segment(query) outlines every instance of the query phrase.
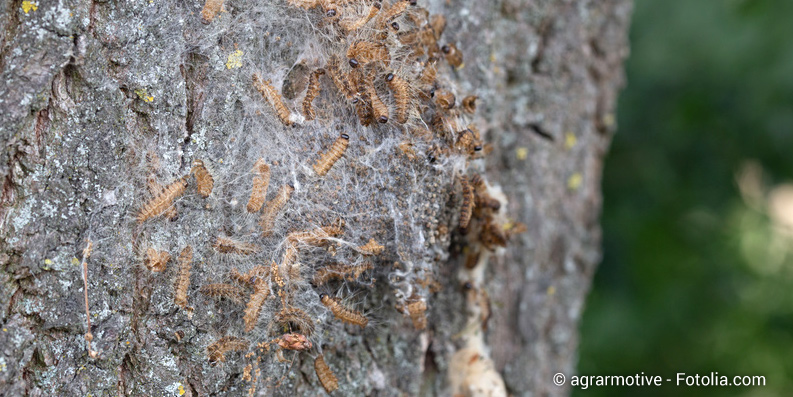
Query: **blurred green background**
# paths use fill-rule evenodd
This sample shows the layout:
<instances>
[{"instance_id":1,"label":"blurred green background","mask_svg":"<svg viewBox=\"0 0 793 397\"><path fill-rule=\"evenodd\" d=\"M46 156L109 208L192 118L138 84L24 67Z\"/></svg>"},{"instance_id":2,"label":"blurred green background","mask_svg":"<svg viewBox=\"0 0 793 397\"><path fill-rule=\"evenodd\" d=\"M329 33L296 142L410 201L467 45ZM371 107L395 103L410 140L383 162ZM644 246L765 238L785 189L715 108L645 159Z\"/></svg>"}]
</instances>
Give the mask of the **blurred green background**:
<instances>
[{"instance_id":1,"label":"blurred green background","mask_svg":"<svg viewBox=\"0 0 793 397\"><path fill-rule=\"evenodd\" d=\"M584 375L627 375L641 373L675 379L675 373L766 376L766 387L596 387L572 392L574 396L793 396L793 184L793 149L793 0L636 0L631 36L631 56L626 65L628 84L621 94L618 111L619 127L606 162L603 186L605 199L603 217L604 257L596 275L582 323L578 373Z\"/></svg>"}]
</instances>

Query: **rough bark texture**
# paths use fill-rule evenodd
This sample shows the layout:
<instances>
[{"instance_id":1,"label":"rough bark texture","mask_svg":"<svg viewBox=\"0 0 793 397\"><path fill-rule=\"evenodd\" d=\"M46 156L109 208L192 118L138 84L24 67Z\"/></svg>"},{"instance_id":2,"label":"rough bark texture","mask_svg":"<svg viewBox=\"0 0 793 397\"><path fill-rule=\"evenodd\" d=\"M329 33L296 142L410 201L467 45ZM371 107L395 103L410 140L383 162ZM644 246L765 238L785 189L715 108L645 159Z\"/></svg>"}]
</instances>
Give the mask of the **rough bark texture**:
<instances>
[{"instance_id":1,"label":"rough bark texture","mask_svg":"<svg viewBox=\"0 0 793 397\"><path fill-rule=\"evenodd\" d=\"M249 74L223 73L229 52L263 36L234 12L247 9L244 1L228 1L217 22L232 26L222 34L202 37L201 3L179 1L94 2L77 0L28 2L4 0L0 17L0 120L2 190L0 264L0 395L169 395L244 394L248 385L240 379L242 361L212 367L206 362L205 325L176 314L156 300L162 288L144 285L151 281L129 257L129 228L142 196L116 186L129 177L131 143L143 132L168 161L182 167L195 141L209 142L207 152L224 139L221 129L197 125L219 119L227 127L244 113L227 88L249 84ZM481 97L479 113L488 126L486 138L495 148L486 161L488 181L501 186L509 201L508 213L528 226L528 232L514 238L508 249L491 261L484 287L489 293L492 312L485 338L509 392L518 395L564 395L570 391L551 384L554 372L573 373L576 359L577 325L598 258L601 166L613 128L615 98L622 81L621 63L627 54L626 37L630 12L630 0L514 0L449 2L434 0L427 6L433 13L444 12L449 23L443 41L455 42L465 55L465 67L456 73L456 85ZM456 272L462 259L454 253L435 272L444 288L429 300L429 331L417 332L403 316L386 306L377 312L377 326L362 333L335 332L324 344L326 359L337 375L343 393L375 395L438 395L448 392L446 372L458 332L465 327L464 298ZM281 381L271 389L260 388L260 393L318 393L321 389L308 356L297 356L279 372L261 374ZM84 340L85 324L80 256L88 236L95 242L95 255L89 260L89 297L98 359L89 359ZM376 288L368 301L394 305L390 288ZM258 15L274 26L283 15ZM293 41L299 42L301 32L289 32ZM284 8L285 15L304 11Z\"/></svg>"}]
</instances>

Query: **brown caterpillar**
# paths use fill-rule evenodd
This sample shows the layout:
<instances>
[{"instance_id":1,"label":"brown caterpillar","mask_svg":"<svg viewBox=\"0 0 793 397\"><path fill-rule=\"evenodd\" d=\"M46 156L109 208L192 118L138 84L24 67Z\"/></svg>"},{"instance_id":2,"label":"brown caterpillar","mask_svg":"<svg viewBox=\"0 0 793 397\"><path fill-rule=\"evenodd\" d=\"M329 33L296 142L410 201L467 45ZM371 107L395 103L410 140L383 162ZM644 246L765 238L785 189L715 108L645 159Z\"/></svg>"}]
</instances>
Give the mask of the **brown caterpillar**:
<instances>
[{"instance_id":1,"label":"brown caterpillar","mask_svg":"<svg viewBox=\"0 0 793 397\"><path fill-rule=\"evenodd\" d=\"M150 247L147 251L147 259L145 264L148 269L153 272L161 272L165 270L167 264L171 257L169 253L165 251L158 251Z\"/></svg>"},{"instance_id":2,"label":"brown caterpillar","mask_svg":"<svg viewBox=\"0 0 793 397\"><path fill-rule=\"evenodd\" d=\"M315 110L314 112L312 101L318 96L320 90L319 77L325 73L325 69L319 68L310 75L307 90L303 102L303 110L306 120L314 120L316 116Z\"/></svg>"},{"instance_id":3,"label":"brown caterpillar","mask_svg":"<svg viewBox=\"0 0 793 397\"><path fill-rule=\"evenodd\" d=\"M443 91L435 91L434 101L440 108L445 109L450 109L454 107L456 98L454 94L448 91L443 90Z\"/></svg>"},{"instance_id":4,"label":"brown caterpillar","mask_svg":"<svg viewBox=\"0 0 793 397\"><path fill-rule=\"evenodd\" d=\"M369 126L374 120L374 115L370 100L369 101L368 95L356 95L352 100L352 102L355 106L357 115L362 126Z\"/></svg>"},{"instance_id":5,"label":"brown caterpillar","mask_svg":"<svg viewBox=\"0 0 793 397\"><path fill-rule=\"evenodd\" d=\"M221 9L223 4L223 0L206 0L205 4L201 12L202 23L207 24L211 23L216 15Z\"/></svg>"},{"instance_id":6,"label":"brown caterpillar","mask_svg":"<svg viewBox=\"0 0 793 397\"><path fill-rule=\"evenodd\" d=\"M334 56L330 60L327 67L328 76L329 76L340 93L345 96L348 100L352 99L354 95L346 77L343 73L340 68L338 57Z\"/></svg>"},{"instance_id":7,"label":"brown caterpillar","mask_svg":"<svg viewBox=\"0 0 793 397\"><path fill-rule=\"evenodd\" d=\"M356 68L360 66L365 66L370 63L375 62L382 62L386 64L390 63L390 56L387 48L384 44L365 41L358 41L347 49L347 58L349 58L349 63L351 67Z\"/></svg>"},{"instance_id":8,"label":"brown caterpillar","mask_svg":"<svg viewBox=\"0 0 793 397\"><path fill-rule=\"evenodd\" d=\"M179 272L176 279L174 287L175 294L174 295L174 303L184 309L187 309L187 293L190 282L190 275L193 252L192 246L188 245L181 252L178 258L179 266Z\"/></svg>"},{"instance_id":9,"label":"brown caterpillar","mask_svg":"<svg viewBox=\"0 0 793 397\"><path fill-rule=\"evenodd\" d=\"M208 197L211 193L214 184L214 180L213 178L206 168L202 160L197 159L193 161L191 172L195 175L197 184L197 190L200 195L204 197Z\"/></svg>"},{"instance_id":10,"label":"brown caterpillar","mask_svg":"<svg viewBox=\"0 0 793 397\"><path fill-rule=\"evenodd\" d=\"M159 184L153 174L147 178L147 186L150 194L154 197L158 196L162 191L163 193L164 187L160 183ZM172 221L176 219L178 215L175 206L170 206L162 213L167 219Z\"/></svg>"},{"instance_id":11,"label":"brown caterpillar","mask_svg":"<svg viewBox=\"0 0 793 397\"><path fill-rule=\"evenodd\" d=\"M370 239L367 244L357 247L358 251L365 255L378 255L382 253L384 249L384 246L377 243L374 239Z\"/></svg>"},{"instance_id":12,"label":"brown caterpillar","mask_svg":"<svg viewBox=\"0 0 793 397\"><path fill-rule=\"evenodd\" d=\"M298 232L292 232L287 235L287 241L293 244L300 243L317 246L322 245L329 237L336 237L343 234L343 229L339 226L326 226L317 228L310 231Z\"/></svg>"},{"instance_id":13,"label":"brown caterpillar","mask_svg":"<svg viewBox=\"0 0 793 397\"><path fill-rule=\"evenodd\" d=\"M321 155L313 167L314 171L320 176L324 176L341 157L344 153L349 143L349 136L346 134L341 134L335 141L327 152Z\"/></svg>"},{"instance_id":14,"label":"brown caterpillar","mask_svg":"<svg viewBox=\"0 0 793 397\"><path fill-rule=\"evenodd\" d=\"M392 92L394 98L396 110L395 113L395 118L398 123L403 124L407 121L408 109L410 97L409 90L409 84L403 79L393 73L389 73L386 77L386 81L388 86Z\"/></svg>"},{"instance_id":15,"label":"brown caterpillar","mask_svg":"<svg viewBox=\"0 0 793 397\"><path fill-rule=\"evenodd\" d=\"M478 96L474 95L469 95L464 98L461 103L463 110L467 113L471 114L475 113L476 109L476 102L478 98Z\"/></svg>"},{"instance_id":16,"label":"brown caterpillar","mask_svg":"<svg viewBox=\"0 0 793 397\"><path fill-rule=\"evenodd\" d=\"M373 269L371 262L365 262L358 265L346 265L338 263L334 263L323 267L317 270L313 278L313 284L317 286L321 286L334 279L351 281L355 281L366 271Z\"/></svg>"},{"instance_id":17,"label":"brown caterpillar","mask_svg":"<svg viewBox=\"0 0 793 397\"><path fill-rule=\"evenodd\" d=\"M321 294L320 297L322 304L326 306L335 316L344 322L362 327L363 329L368 323L368 319L359 312L341 305L339 298L331 297L326 294Z\"/></svg>"},{"instance_id":18,"label":"brown caterpillar","mask_svg":"<svg viewBox=\"0 0 793 397\"><path fill-rule=\"evenodd\" d=\"M378 25L384 27L392 20L396 18L404 12L409 4L407 1L402 0L398 0L382 13L378 17Z\"/></svg>"},{"instance_id":19,"label":"brown caterpillar","mask_svg":"<svg viewBox=\"0 0 793 397\"><path fill-rule=\"evenodd\" d=\"M355 20L351 21L346 19L339 22L339 24L342 28L348 32L352 32L356 31L362 27L377 15L381 8L380 3L375 3L371 5L367 14Z\"/></svg>"},{"instance_id":20,"label":"brown caterpillar","mask_svg":"<svg viewBox=\"0 0 793 397\"><path fill-rule=\"evenodd\" d=\"M270 80L264 80L255 72L252 77L254 86L260 93L270 104L275 110L277 115L283 124L290 127L293 123L290 119L291 113L284 103L279 92L272 86Z\"/></svg>"},{"instance_id":21,"label":"brown caterpillar","mask_svg":"<svg viewBox=\"0 0 793 397\"><path fill-rule=\"evenodd\" d=\"M475 199L475 208L488 208L496 211L500 210L501 202L491 197L487 192L487 187L482 177L478 174L474 174L470 179L470 183L474 189Z\"/></svg>"},{"instance_id":22,"label":"brown caterpillar","mask_svg":"<svg viewBox=\"0 0 793 397\"><path fill-rule=\"evenodd\" d=\"M454 44L447 44L441 47L441 51L445 54L445 58L450 65L455 68L460 68L463 63L463 58L462 53L458 50Z\"/></svg>"},{"instance_id":23,"label":"brown caterpillar","mask_svg":"<svg viewBox=\"0 0 793 397\"><path fill-rule=\"evenodd\" d=\"M162 192L145 204L138 214L137 220L140 224L148 219L161 215L170 208L174 200L183 194L187 186L187 179L184 177L177 180L164 188Z\"/></svg>"},{"instance_id":24,"label":"brown caterpillar","mask_svg":"<svg viewBox=\"0 0 793 397\"><path fill-rule=\"evenodd\" d=\"M378 122L382 124L387 123L389 117L389 113L388 108L383 102L378 95L374 87L371 83L366 86L366 91L369 98L370 98L373 111L373 116Z\"/></svg>"},{"instance_id":25,"label":"brown caterpillar","mask_svg":"<svg viewBox=\"0 0 793 397\"><path fill-rule=\"evenodd\" d=\"M445 29L446 25L446 19L444 15L440 14L435 14L430 17L429 24L432 30L436 40L440 40L442 34Z\"/></svg>"},{"instance_id":26,"label":"brown caterpillar","mask_svg":"<svg viewBox=\"0 0 793 397\"><path fill-rule=\"evenodd\" d=\"M294 189L291 185L283 185L276 194L276 197L268 202L267 207L264 211L260 219L260 225L265 236L269 235L274 224L275 219L282 208L289 200Z\"/></svg>"},{"instance_id":27,"label":"brown caterpillar","mask_svg":"<svg viewBox=\"0 0 793 397\"><path fill-rule=\"evenodd\" d=\"M310 317L301 309L293 307L285 307L275 315L275 321L278 323L287 325L291 327L294 326L294 330L301 334L309 336L314 332L314 323Z\"/></svg>"},{"instance_id":28,"label":"brown caterpillar","mask_svg":"<svg viewBox=\"0 0 793 397\"><path fill-rule=\"evenodd\" d=\"M253 178L253 184L250 197L246 207L247 212L252 213L258 212L261 208L265 200L270 180L270 171L269 164L268 166L262 157L254 165L252 171L256 174Z\"/></svg>"},{"instance_id":29,"label":"brown caterpillar","mask_svg":"<svg viewBox=\"0 0 793 397\"><path fill-rule=\"evenodd\" d=\"M428 62L425 66L420 74L418 78L419 82L423 87L427 87L432 86L436 79L437 73L437 69L434 62Z\"/></svg>"},{"instance_id":30,"label":"brown caterpillar","mask_svg":"<svg viewBox=\"0 0 793 397\"><path fill-rule=\"evenodd\" d=\"M467 178L463 176L459 179L462 187L462 191L463 199L460 211L459 227L462 229L466 229L470 221L474 204L474 193L469 182Z\"/></svg>"},{"instance_id":31,"label":"brown caterpillar","mask_svg":"<svg viewBox=\"0 0 793 397\"><path fill-rule=\"evenodd\" d=\"M263 280L256 284L254 293L252 295L246 307L244 317L243 317L245 325L245 332L250 332L256 325L264 302L269 295L269 289Z\"/></svg>"},{"instance_id":32,"label":"brown caterpillar","mask_svg":"<svg viewBox=\"0 0 793 397\"><path fill-rule=\"evenodd\" d=\"M225 298L239 304L243 303L243 291L239 288L233 285L224 283L214 283L212 284L205 284L200 288L200 292L204 295L214 298Z\"/></svg>"},{"instance_id":33,"label":"brown caterpillar","mask_svg":"<svg viewBox=\"0 0 793 397\"><path fill-rule=\"evenodd\" d=\"M207 351L210 362L214 363L221 362L225 362L226 358L226 353L236 351L243 351L248 348L249 342L245 339L232 336L224 336L207 347Z\"/></svg>"},{"instance_id":34,"label":"brown caterpillar","mask_svg":"<svg viewBox=\"0 0 793 397\"><path fill-rule=\"evenodd\" d=\"M312 348L312 344L305 335L294 333L283 334L277 341L277 343L282 349L291 350L307 350Z\"/></svg>"},{"instance_id":35,"label":"brown caterpillar","mask_svg":"<svg viewBox=\"0 0 793 397\"><path fill-rule=\"evenodd\" d=\"M324 360L324 355L319 355L315 360L314 365L317 376L319 380L326 392L330 394L332 392L338 389L338 380Z\"/></svg>"},{"instance_id":36,"label":"brown caterpillar","mask_svg":"<svg viewBox=\"0 0 793 397\"><path fill-rule=\"evenodd\" d=\"M231 253L245 255L249 255L257 252L258 251L255 245L234 240L230 238L218 236L213 248L217 251L221 253Z\"/></svg>"}]
</instances>

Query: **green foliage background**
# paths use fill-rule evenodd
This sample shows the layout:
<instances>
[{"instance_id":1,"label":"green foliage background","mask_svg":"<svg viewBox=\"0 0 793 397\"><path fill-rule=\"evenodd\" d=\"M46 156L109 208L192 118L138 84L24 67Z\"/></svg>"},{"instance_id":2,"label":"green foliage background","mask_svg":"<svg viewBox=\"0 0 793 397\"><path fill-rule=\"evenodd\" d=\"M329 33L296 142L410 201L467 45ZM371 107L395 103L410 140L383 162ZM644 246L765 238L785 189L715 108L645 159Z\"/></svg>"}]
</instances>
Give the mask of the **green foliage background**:
<instances>
[{"instance_id":1,"label":"green foliage background","mask_svg":"<svg viewBox=\"0 0 793 397\"><path fill-rule=\"evenodd\" d=\"M636 0L631 37L632 54L626 65L629 86L622 92L618 110L618 128L606 165L604 179L604 259L597 273L582 323L579 375L627 375L642 373L674 379L676 374L765 375L766 387L618 387L575 390L573 396L793 396L793 238L772 246L779 234L764 209L747 205L738 188L735 175L749 159L762 166L766 191L793 179L793 0Z\"/></svg>"}]
</instances>

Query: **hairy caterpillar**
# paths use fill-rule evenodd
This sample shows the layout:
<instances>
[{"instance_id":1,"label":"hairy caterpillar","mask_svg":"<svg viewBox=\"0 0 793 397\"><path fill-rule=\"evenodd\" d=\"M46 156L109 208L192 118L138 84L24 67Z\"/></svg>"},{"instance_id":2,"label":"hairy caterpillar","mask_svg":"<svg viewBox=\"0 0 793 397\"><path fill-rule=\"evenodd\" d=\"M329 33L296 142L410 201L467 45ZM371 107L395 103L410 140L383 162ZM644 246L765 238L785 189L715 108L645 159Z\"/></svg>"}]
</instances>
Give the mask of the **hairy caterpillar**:
<instances>
[{"instance_id":1,"label":"hairy caterpillar","mask_svg":"<svg viewBox=\"0 0 793 397\"><path fill-rule=\"evenodd\" d=\"M325 69L320 68L311 73L306 93L304 97L303 104L303 110L306 120L311 120L315 119L316 115L312 103L313 101L319 93L320 89L319 78L321 75L325 74Z\"/></svg>"},{"instance_id":2,"label":"hairy caterpillar","mask_svg":"<svg viewBox=\"0 0 793 397\"><path fill-rule=\"evenodd\" d=\"M276 197L269 201L265 210L264 210L259 223L263 231L263 235L268 236L272 231L275 219L282 208L289 200L294 190L294 187L290 185L283 185L276 194Z\"/></svg>"},{"instance_id":3,"label":"hairy caterpillar","mask_svg":"<svg viewBox=\"0 0 793 397\"><path fill-rule=\"evenodd\" d=\"M223 5L223 0L206 0L205 4L201 12L202 23L207 24L211 23L216 15L221 9Z\"/></svg>"},{"instance_id":4,"label":"hairy caterpillar","mask_svg":"<svg viewBox=\"0 0 793 397\"><path fill-rule=\"evenodd\" d=\"M335 279L351 281L355 281L366 271L373 269L371 262L365 262L358 265L346 265L338 263L334 263L323 267L317 270L313 278L313 284L317 286L323 285L330 281Z\"/></svg>"},{"instance_id":5,"label":"hairy caterpillar","mask_svg":"<svg viewBox=\"0 0 793 397\"><path fill-rule=\"evenodd\" d=\"M321 294L320 297L322 304L326 306L335 316L344 322L362 327L363 329L368 323L368 319L359 312L341 305L339 298L331 297L326 294Z\"/></svg>"},{"instance_id":6,"label":"hairy caterpillar","mask_svg":"<svg viewBox=\"0 0 793 397\"><path fill-rule=\"evenodd\" d=\"M207 347L207 351L210 362L214 363L221 362L225 362L226 358L226 353L236 351L243 351L247 349L249 344L248 340L242 338L231 336L224 336Z\"/></svg>"},{"instance_id":7,"label":"hairy caterpillar","mask_svg":"<svg viewBox=\"0 0 793 397\"><path fill-rule=\"evenodd\" d=\"M499 210L501 205L500 201L491 197L487 192L487 187L480 174L474 174L470 179L470 183L474 189L475 199L476 197L475 207L480 208L488 208L497 211Z\"/></svg>"},{"instance_id":8,"label":"hairy caterpillar","mask_svg":"<svg viewBox=\"0 0 793 397\"><path fill-rule=\"evenodd\" d=\"M374 118L373 109L369 100L368 95L356 95L352 100L352 102L355 106L357 115L362 126L369 126L373 122Z\"/></svg>"},{"instance_id":9,"label":"hairy caterpillar","mask_svg":"<svg viewBox=\"0 0 793 397\"><path fill-rule=\"evenodd\" d=\"M309 336L314 332L314 324L310 317L301 309L293 307L284 307L281 311L276 314L275 319L276 323L284 324L295 327L295 330L304 335Z\"/></svg>"},{"instance_id":10,"label":"hairy caterpillar","mask_svg":"<svg viewBox=\"0 0 793 397\"><path fill-rule=\"evenodd\" d=\"M468 180L464 175L460 179L462 190L463 199L460 211L460 216L459 225L461 229L466 229L470 221L474 204L474 194L473 190L470 185Z\"/></svg>"},{"instance_id":11,"label":"hairy caterpillar","mask_svg":"<svg viewBox=\"0 0 793 397\"><path fill-rule=\"evenodd\" d=\"M358 251L365 255L378 255L383 252L384 246L377 243L374 239L370 239L367 244L357 247Z\"/></svg>"},{"instance_id":12,"label":"hairy caterpillar","mask_svg":"<svg viewBox=\"0 0 793 397\"><path fill-rule=\"evenodd\" d=\"M312 344L305 335L294 333L283 334L277 341L277 343L282 349L291 350L307 350L312 348Z\"/></svg>"},{"instance_id":13,"label":"hairy caterpillar","mask_svg":"<svg viewBox=\"0 0 793 397\"><path fill-rule=\"evenodd\" d=\"M296 232L289 233L286 238L289 243L300 243L317 246L323 244L325 240L331 237L336 237L343 234L343 229L339 226L323 226L310 231Z\"/></svg>"},{"instance_id":14,"label":"hairy caterpillar","mask_svg":"<svg viewBox=\"0 0 793 397\"><path fill-rule=\"evenodd\" d=\"M328 76L329 76L340 93L344 95L348 100L352 99L354 95L350 86L347 78L343 73L340 68L339 61L338 57L334 55L330 60L326 68Z\"/></svg>"},{"instance_id":15,"label":"hairy caterpillar","mask_svg":"<svg viewBox=\"0 0 793 397\"><path fill-rule=\"evenodd\" d=\"M475 113L476 109L476 102L478 98L478 96L474 95L469 95L464 98L461 103L463 110L467 113L471 114Z\"/></svg>"},{"instance_id":16,"label":"hairy caterpillar","mask_svg":"<svg viewBox=\"0 0 793 397\"><path fill-rule=\"evenodd\" d=\"M445 54L445 58L450 65L455 68L460 68L463 63L463 58L462 53L458 50L454 44L447 44L441 47L441 51Z\"/></svg>"},{"instance_id":17,"label":"hairy caterpillar","mask_svg":"<svg viewBox=\"0 0 793 397\"><path fill-rule=\"evenodd\" d=\"M208 197L211 193L214 184L214 180L213 178L206 168L202 160L197 159L193 161L192 166L191 173L195 174L197 185L197 190L200 195L204 197Z\"/></svg>"},{"instance_id":18,"label":"hairy caterpillar","mask_svg":"<svg viewBox=\"0 0 793 397\"><path fill-rule=\"evenodd\" d=\"M192 246L188 245L181 252L178 258L179 266L179 272L176 279L174 287L175 294L174 295L174 303L184 309L187 309L187 293L190 281L190 274L193 255L193 251Z\"/></svg>"},{"instance_id":19,"label":"hairy caterpillar","mask_svg":"<svg viewBox=\"0 0 793 397\"><path fill-rule=\"evenodd\" d=\"M388 108L383 102L378 95L374 87L371 83L366 85L366 91L371 101L373 112L373 116L379 123L383 124L387 122L389 117L389 113Z\"/></svg>"},{"instance_id":20,"label":"hairy caterpillar","mask_svg":"<svg viewBox=\"0 0 793 397\"><path fill-rule=\"evenodd\" d=\"M442 34L445 29L446 25L446 19L444 15L440 14L435 14L430 17L429 24L436 40L440 40Z\"/></svg>"},{"instance_id":21,"label":"hairy caterpillar","mask_svg":"<svg viewBox=\"0 0 793 397\"><path fill-rule=\"evenodd\" d=\"M263 280L255 284L254 291L246 307L244 317L243 317L245 325L245 332L249 332L256 326L262 307L270 292L265 282Z\"/></svg>"},{"instance_id":22,"label":"hairy caterpillar","mask_svg":"<svg viewBox=\"0 0 793 397\"><path fill-rule=\"evenodd\" d=\"M152 197L156 197L163 192L164 188L160 183L159 184L153 174L147 178L147 186L150 193ZM170 206L162 213L166 218L172 221L176 219L178 215L175 206Z\"/></svg>"},{"instance_id":23,"label":"hairy caterpillar","mask_svg":"<svg viewBox=\"0 0 793 397\"><path fill-rule=\"evenodd\" d=\"M243 291L239 288L233 285L224 283L214 283L212 284L205 284L200 289L201 293L207 296L215 298L225 298L239 304L243 303Z\"/></svg>"},{"instance_id":24,"label":"hairy caterpillar","mask_svg":"<svg viewBox=\"0 0 793 397\"><path fill-rule=\"evenodd\" d=\"M293 123L290 119L291 113L284 103L279 92L272 86L270 80L264 80L255 72L252 77L254 86L260 93L270 104L274 109L281 122L287 126L291 126Z\"/></svg>"},{"instance_id":25,"label":"hairy caterpillar","mask_svg":"<svg viewBox=\"0 0 793 397\"><path fill-rule=\"evenodd\" d=\"M418 78L419 83L425 88L431 86L435 82L437 74L437 69L434 62L428 62L422 70Z\"/></svg>"},{"instance_id":26,"label":"hairy caterpillar","mask_svg":"<svg viewBox=\"0 0 793 397\"><path fill-rule=\"evenodd\" d=\"M265 200L270 180L270 171L269 164L268 166L262 157L254 165L252 171L256 174L253 178L252 189L250 197L246 207L246 210L250 213L255 213L260 210Z\"/></svg>"},{"instance_id":27,"label":"hairy caterpillar","mask_svg":"<svg viewBox=\"0 0 793 397\"><path fill-rule=\"evenodd\" d=\"M353 21L345 20L340 21L339 24L342 28L348 32L356 31L362 27L372 19L380 11L381 7L381 3L375 3L371 5L367 14Z\"/></svg>"},{"instance_id":28,"label":"hairy caterpillar","mask_svg":"<svg viewBox=\"0 0 793 397\"><path fill-rule=\"evenodd\" d=\"M324 176L339 159L344 154L349 142L349 136L346 134L341 134L332 145L328 152L322 154L313 167L314 171L320 176Z\"/></svg>"},{"instance_id":29,"label":"hairy caterpillar","mask_svg":"<svg viewBox=\"0 0 793 397\"><path fill-rule=\"evenodd\" d=\"M338 380L329 367L325 362L323 355L319 355L315 360L314 365L317 376L320 382L328 394L338 389Z\"/></svg>"},{"instance_id":30,"label":"hairy caterpillar","mask_svg":"<svg viewBox=\"0 0 793 397\"><path fill-rule=\"evenodd\" d=\"M395 118L398 123L403 124L407 121L408 109L410 97L409 90L409 84L403 79L393 73L389 73L386 77L386 82L393 94L396 108L395 114Z\"/></svg>"},{"instance_id":31,"label":"hairy caterpillar","mask_svg":"<svg viewBox=\"0 0 793 397\"><path fill-rule=\"evenodd\" d=\"M238 241L225 237L218 236L213 248L217 251L221 253L231 253L245 255L249 255L258 251L255 245Z\"/></svg>"},{"instance_id":32,"label":"hairy caterpillar","mask_svg":"<svg viewBox=\"0 0 793 397\"><path fill-rule=\"evenodd\" d=\"M356 68L360 66L365 66L370 63L375 62L382 62L387 64L391 61L387 47L384 44L365 41L358 41L347 49L347 56L351 67Z\"/></svg>"},{"instance_id":33,"label":"hairy caterpillar","mask_svg":"<svg viewBox=\"0 0 793 397\"><path fill-rule=\"evenodd\" d=\"M165 270L167 264L171 257L169 253L165 251L158 251L150 247L147 251L147 255L146 266L150 271L155 272L161 272Z\"/></svg>"},{"instance_id":34,"label":"hairy caterpillar","mask_svg":"<svg viewBox=\"0 0 793 397\"><path fill-rule=\"evenodd\" d=\"M404 12L409 4L407 1L402 0L398 0L382 13L378 17L378 25L384 27L392 20L396 18Z\"/></svg>"},{"instance_id":35,"label":"hairy caterpillar","mask_svg":"<svg viewBox=\"0 0 793 397\"><path fill-rule=\"evenodd\" d=\"M144 205L137 216L137 220L140 224L148 219L161 215L170 208L174 200L183 194L188 184L186 177L182 177L164 188L162 192Z\"/></svg>"},{"instance_id":36,"label":"hairy caterpillar","mask_svg":"<svg viewBox=\"0 0 793 397\"><path fill-rule=\"evenodd\" d=\"M437 105L443 109L450 109L454 107L456 98L454 94L448 91L443 90L435 93L434 101Z\"/></svg>"}]
</instances>

